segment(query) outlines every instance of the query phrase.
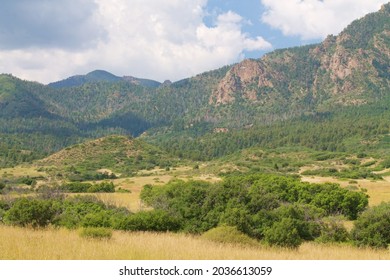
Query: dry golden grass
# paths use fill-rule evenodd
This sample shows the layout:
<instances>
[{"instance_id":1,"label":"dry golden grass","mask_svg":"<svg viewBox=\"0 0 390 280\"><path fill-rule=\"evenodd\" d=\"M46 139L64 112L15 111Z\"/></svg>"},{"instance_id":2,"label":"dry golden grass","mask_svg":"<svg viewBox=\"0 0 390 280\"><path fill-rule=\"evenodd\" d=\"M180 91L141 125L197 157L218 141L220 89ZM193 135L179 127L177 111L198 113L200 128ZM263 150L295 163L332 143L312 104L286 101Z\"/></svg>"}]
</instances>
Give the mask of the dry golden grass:
<instances>
[{"instance_id":1,"label":"dry golden grass","mask_svg":"<svg viewBox=\"0 0 390 280\"><path fill-rule=\"evenodd\" d=\"M21 177L28 176L33 177L46 176L48 175L44 172L39 171L38 172L36 167L32 167L16 166L18 167L10 168L4 168L0 169L0 177L5 177L9 176L16 177Z\"/></svg>"},{"instance_id":2,"label":"dry golden grass","mask_svg":"<svg viewBox=\"0 0 390 280\"><path fill-rule=\"evenodd\" d=\"M139 198L139 191L135 192L134 190L132 193L98 193L94 194L98 199L102 201L107 205L113 205L117 207L124 207L128 209L133 212L136 212L145 209L145 207L141 202Z\"/></svg>"},{"instance_id":3,"label":"dry golden grass","mask_svg":"<svg viewBox=\"0 0 390 280\"><path fill-rule=\"evenodd\" d=\"M209 259L216 260L240 259L245 260L253 259L300 260L390 260L390 250L358 249L350 246L322 245L311 243L304 244L297 250L289 250L285 249L244 247L230 244L215 243L210 241L204 240L199 237L168 233L114 232L112 239L108 240L101 240L85 239L79 236L77 232L64 229L33 230L29 229L0 226L0 259L9 259L28 260L32 259L53 260L73 259L78 260L84 259L99 260L111 259L116 260L168 260L172 259L191 260L205 260Z\"/></svg>"},{"instance_id":4,"label":"dry golden grass","mask_svg":"<svg viewBox=\"0 0 390 280\"><path fill-rule=\"evenodd\" d=\"M145 184L152 184L156 185L161 184L161 185L166 183L173 179L174 177L170 175L156 175L154 176L141 176L125 178L110 180L119 188L126 189L132 191L139 192Z\"/></svg>"}]
</instances>

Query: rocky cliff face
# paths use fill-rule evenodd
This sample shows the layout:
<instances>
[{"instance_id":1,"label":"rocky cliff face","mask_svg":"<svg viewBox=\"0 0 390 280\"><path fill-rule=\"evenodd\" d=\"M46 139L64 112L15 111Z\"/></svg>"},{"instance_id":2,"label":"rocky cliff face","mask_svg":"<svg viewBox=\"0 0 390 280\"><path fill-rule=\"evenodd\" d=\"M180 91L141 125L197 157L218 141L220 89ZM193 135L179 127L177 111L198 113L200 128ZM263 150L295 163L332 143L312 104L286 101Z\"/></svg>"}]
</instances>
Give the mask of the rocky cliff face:
<instances>
[{"instance_id":1,"label":"rocky cliff face","mask_svg":"<svg viewBox=\"0 0 390 280\"><path fill-rule=\"evenodd\" d=\"M245 100L254 104L259 103L263 105L271 101L275 97L287 100L292 104L309 102L320 103L326 99L344 105L354 105L368 102L372 98L376 98L380 91L385 91L389 89L390 57L390 4L385 4L379 12L371 14L353 23L337 36L328 36L323 43L307 47L295 48L272 52L259 60L246 60L232 67L214 89L208 103L217 106L232 103L238 100ZM267 99L270 95L274 97Z\"/></svg>"},{"instance_id":2,"label":"rocky cliff face","mask_svg":"<svg viewBox=\"0 0 390 280\"><path fill-rule=\"evenodd\" d=\"M235 93L241 93L243 97L249 100L256 101L258 98L258 89L265 87L273 88L271 73L272 69L268 69L267 65L263 61L247 60L244 61L232 67L232 68L227 74L219 83L212 95L209 102L211 104L227 104L235 101Z\"/></svg>"}]
</instances>

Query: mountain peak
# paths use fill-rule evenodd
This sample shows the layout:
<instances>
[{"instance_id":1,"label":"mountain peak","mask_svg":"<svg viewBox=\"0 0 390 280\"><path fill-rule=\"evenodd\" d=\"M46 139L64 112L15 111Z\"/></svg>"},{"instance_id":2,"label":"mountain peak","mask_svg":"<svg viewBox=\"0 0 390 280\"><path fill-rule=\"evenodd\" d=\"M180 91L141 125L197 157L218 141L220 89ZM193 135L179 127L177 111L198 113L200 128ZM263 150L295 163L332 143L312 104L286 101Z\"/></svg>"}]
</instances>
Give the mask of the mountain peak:
<instances>
[{"instance_id":1,"label":"mountain peak","mask_svg":"<svg viewBox=\"0 0 390 280\"><path fill-rule=\"evenodd\" d=\"M145 79L141 79L130 76L119 77L107 71L103 70L94 70L85 75L78 75L72 76L66 79L48 84L48 86L56 88L64 88L80 86L87 83L100 82L106 82L113 83L122 81L126 81L136 85L139 85L153 88L157 87L161 84L156 81Z\"/></svg>"},{"instance_id":2,"label":"mountain peak","mask_svg":"<svg viewBox=\"0 0 390 280\"><path fill-rule=\"evenodd\" d=\"M116 76L109 72L104 70L95 70L91 72L90 72L84 76L88 78L88 79L95 80L116 81L121 80L121 78L117 76Z\"/></svg>"}]
</instances>

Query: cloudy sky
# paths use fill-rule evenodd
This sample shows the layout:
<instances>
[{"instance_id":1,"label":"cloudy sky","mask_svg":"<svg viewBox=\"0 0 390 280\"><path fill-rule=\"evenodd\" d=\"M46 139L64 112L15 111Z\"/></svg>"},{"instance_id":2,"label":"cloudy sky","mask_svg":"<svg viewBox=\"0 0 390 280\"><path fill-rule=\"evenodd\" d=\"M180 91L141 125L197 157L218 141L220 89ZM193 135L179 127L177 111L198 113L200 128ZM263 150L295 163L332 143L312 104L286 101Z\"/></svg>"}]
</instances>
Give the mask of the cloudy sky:
<instances>
[{"instance_id":1,"label":"cloudy sky","mask_svg":"<svg viewBox=\"0 0 390 280\"><path fill-rule=\"evenodd\" d=\"M11 73L20 78L47 83L58 80L77 74L84 74L96 69L104 69L118 76L129 75L161 81L168 79L174 81L237 62L245 58L257 58L274 49L319 42L329 34L336 35L352 21L368 13L379 10L381 5L390 0L213 0L63 0L59 1L45 0L1 0L0 19L0 73Z\"/></svg>"}]
</instances>

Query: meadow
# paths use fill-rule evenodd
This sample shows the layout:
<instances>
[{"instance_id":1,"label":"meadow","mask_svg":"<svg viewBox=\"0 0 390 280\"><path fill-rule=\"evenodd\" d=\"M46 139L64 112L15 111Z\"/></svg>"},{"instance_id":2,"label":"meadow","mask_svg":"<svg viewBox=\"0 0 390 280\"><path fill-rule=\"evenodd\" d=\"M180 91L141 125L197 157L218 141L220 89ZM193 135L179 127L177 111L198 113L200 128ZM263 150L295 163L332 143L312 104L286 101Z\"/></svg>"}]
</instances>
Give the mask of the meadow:
<instances>
[{"instance_id":1,"label":"meadow","mask_svg":"<svg viewBox=\"0 0 390 280\"><path fill-rule=\"evenodd\" d=\"M201 236L167 233L131 232L114 231L112 238L107 240L81 238L76 230L72 231L65 229L52 229L34 230L23 228L0 226L0 258L4 260L116 260L226 260L234 259L241 260L259 259L281 260L390 260L390 250L359 249L348 245L324 245L313 243L305 243L296 250L264 247L259 245L258 247L214 242L206 240Z\"/></svg>"},{"instance_id":2,"label":"meadow","mask_svg":"<svg viewBox=\"0 0 390 280\"><path fill-rule=\"evenodd\" d=\"M195 235L180 233L167 233L113 231L112 239L104 239L83 238L77 230L50 227L43 229L24 228L0 225L0 259L5 260L90 260L107 259L120 260L124 259L133 260L157 260L162 259L201 260L212 259L217 260L234 259L305 260L390 260L390 250L380 249L360 248L347 244L322 244L314 242L305 242L297 249L292 249L269 247L260 243L254 246L230 242L221 242L209 240L202 235ZM199 179L211 182L220 181L219 177L213 172L209 174L210 168L206 165L201 165L200 170L195 170L191 167L181 167L168 171L163 169L145 170L139 172L137 176L109 180L126 192L104 193L93 194L105 203L120 207L124 207L133 212L147 209L138 196L145 184L162 185L173 179L179 178L183 180ZM347 180L338 178L314 176L302 176L302 181L317 183L332 182L348 188L366 189L369 196L369 205L373 206L390 201L390 176L383 176L383 180L373 180L365 179ZM3 178L26 176L36 177L41 176L45 178L46 174L31 167L18 167L10 169L1 169L0 173ZM351 221L346 221L345 227L350 230L353 226ZM41 185L47 181L37 182Z\"/></svg>"}]
</instances>

